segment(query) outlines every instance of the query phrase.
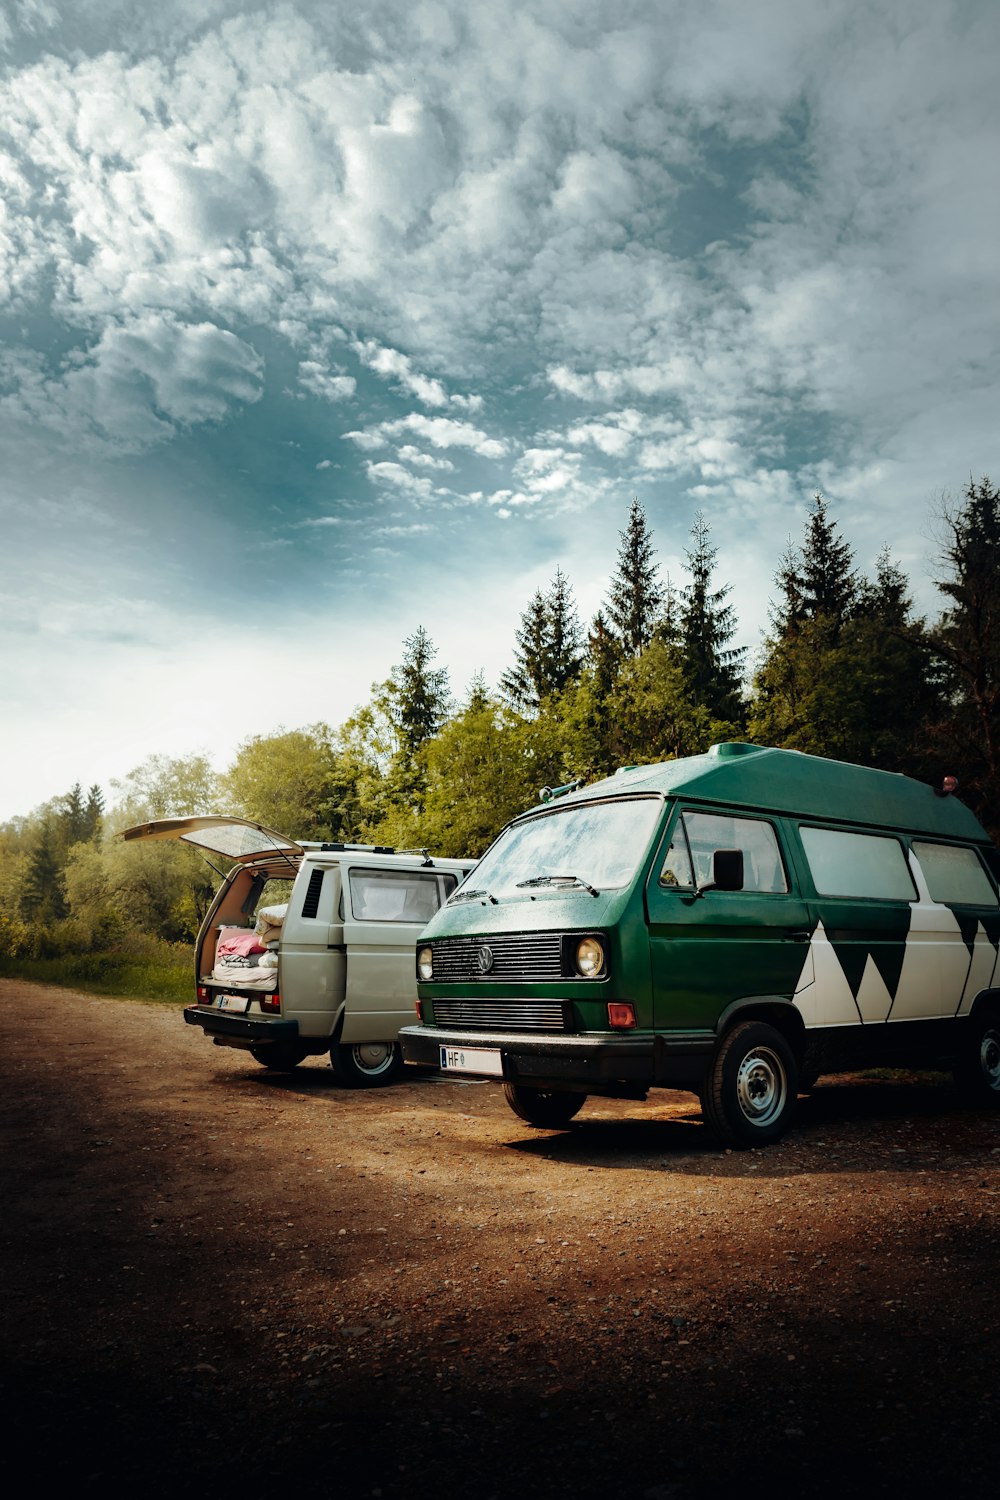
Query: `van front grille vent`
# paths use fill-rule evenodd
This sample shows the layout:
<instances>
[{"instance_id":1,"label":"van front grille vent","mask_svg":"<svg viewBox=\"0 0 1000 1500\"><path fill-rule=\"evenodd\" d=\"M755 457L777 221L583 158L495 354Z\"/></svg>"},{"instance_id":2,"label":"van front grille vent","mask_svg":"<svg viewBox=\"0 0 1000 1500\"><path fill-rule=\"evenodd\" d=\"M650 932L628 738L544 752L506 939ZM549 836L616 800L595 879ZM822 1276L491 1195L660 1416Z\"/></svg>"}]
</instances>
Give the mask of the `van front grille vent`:
<instances>
[{"instance_id":1,"label":"van front grille vent","mask_svg":"<svg viewBox=\"0 0 1000 1500\"><path fill-rule=\"evenodd\" d=\"M492 935L487 938L440 939L432 944L435 983L443 983L479 981L489 983L508 981L556 981L562 977L562 935L557 932Z\"/></svg>"},{"instance_id":2,"label":"van front grille vent","mask_svg":"<svg viewBox=\"0 0 1000 1500\"><path fill-rule=\"evenodd\" d=\"M570 1005L564 1001L535 999L509 1000L472 997L460 999L435 999L434 1004L434 1024L442 1026L455 1026L470 1030L536 1030L552 1032L566 1032L571 1030Z\"/></svg>"},{"instance_id":3,"label":"van front grille vent","mask_svg":"<svg viewBox=\"0 0 1000 1500\"><path fill-rule=\"evenodd\" d=\"M324 870L320 868L314 868L311 873L302 908L302 916L308 918L316 918L318 911L320 893L323 881Z\"/></svg>"}]
</instances>

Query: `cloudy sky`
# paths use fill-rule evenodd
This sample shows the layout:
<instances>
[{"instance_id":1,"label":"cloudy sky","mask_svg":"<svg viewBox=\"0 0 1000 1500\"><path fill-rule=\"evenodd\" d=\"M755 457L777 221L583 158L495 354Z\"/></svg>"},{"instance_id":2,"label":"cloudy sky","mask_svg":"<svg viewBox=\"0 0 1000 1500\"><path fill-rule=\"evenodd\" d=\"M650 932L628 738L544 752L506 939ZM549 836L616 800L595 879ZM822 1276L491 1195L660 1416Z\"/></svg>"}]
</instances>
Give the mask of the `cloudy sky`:
<instances>
[{"instance_id":1,"label":"cloudy sky","mask_svg":"<svg viewBox=\"0 0 1000 1500\"><path fill-rule=\"evenodd\" d=\"M934 610L932 508L997 463L1000 8L987 0L160 0L10 0L0 5L0 489L3 540L0 818L28 810L78 781L105 785L152 753L211 752L221 767L246 735L347 716L399 657L402 639L423 623L459 697L477 669L493 683L507 665L520 610L562 565L586 619L601 603L631 496L645 505L664 572L681 583L690 524L703 511L749 645L759 642L777 558L821 488L865 569L888 541L925 610Z\"/></svg>"}]
</instances>

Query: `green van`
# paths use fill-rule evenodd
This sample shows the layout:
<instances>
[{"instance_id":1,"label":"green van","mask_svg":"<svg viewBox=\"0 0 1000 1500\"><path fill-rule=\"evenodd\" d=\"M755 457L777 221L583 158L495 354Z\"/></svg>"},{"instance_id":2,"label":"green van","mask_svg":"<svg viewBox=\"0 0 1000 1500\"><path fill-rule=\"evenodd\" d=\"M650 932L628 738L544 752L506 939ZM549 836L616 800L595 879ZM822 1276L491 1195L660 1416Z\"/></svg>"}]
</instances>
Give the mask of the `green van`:
<instances>
[{"instance_id":1,"label":"green van","mask_svg":"<svg viewBox=\"0 0 1000 1500\"><path fill-rule=\"evenodd\" d=\"M531 1126L566 1126L590 1095L641 1100L657 1086L695 1091L713 1133L737 1147L777 1140L790 1121L797 1094L824 1073L863 1066L947 1066L975 1103L1000 1104L1000 977L998 973L1000 852L962 802L903 776L777 749L726 742L699 756L629 769L584 789L570 790L512 821L424 930L417 947L418 1024L399 1033L405 1059L453 1074L501 1078L510 1107Z\"/></svg>"}]
</instances>

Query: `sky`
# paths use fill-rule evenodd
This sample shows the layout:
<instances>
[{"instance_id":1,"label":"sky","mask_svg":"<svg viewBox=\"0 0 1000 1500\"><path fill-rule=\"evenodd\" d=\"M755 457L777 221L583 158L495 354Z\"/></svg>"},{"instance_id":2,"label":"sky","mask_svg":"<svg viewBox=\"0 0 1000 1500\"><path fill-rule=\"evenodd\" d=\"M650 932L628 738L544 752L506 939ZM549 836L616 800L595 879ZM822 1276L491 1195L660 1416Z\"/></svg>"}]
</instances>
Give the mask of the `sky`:
<instances>
[{"instance_id":1,"label":"sky","mask_svg":"<svg viewBox=\"0 0 1000 1500\"><path fill-rule=\"evenodd\" d=\"M692 521L704 514L746 646L759 649L779 558L820 490L865 571L885 543L909 576L919 611L936 614L934 512L999 461L1000 126L996 90L1000 10L992 0L371 0L8 0L0 5L0 709L0 820L82 785L106 788L149 756L207 753L221 770L248 736L348 717L401 658L403 640L424 625L459 701L477 671L493 686L509 665L520 612L562 567L586 623L604 599L632 496L645 508L663 578L683 585Z\"/></svg>"}]
</instances>

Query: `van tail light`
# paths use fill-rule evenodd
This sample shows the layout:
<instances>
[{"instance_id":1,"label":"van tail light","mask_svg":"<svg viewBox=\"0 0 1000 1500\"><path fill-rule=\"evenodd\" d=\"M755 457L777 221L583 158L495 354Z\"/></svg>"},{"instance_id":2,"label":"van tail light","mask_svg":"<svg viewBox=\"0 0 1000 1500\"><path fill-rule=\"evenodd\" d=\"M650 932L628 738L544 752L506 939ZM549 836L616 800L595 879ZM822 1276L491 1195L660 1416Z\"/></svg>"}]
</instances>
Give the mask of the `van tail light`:
<instances>
[{"instance_id":1,"label":"van tail light","mask_svg":"<svg viewBox=\"0 0 1000 1500\"><path fill-rule=\"evenodd\" d=\"M415 1004L415 1008L418 1022L423 1023L423 1002L418 998Z\"/></svg>"},{"instance_id":2,"label":"van tail light","mask_svg":"<svg viewBox=\"0 0 1000 1500\"><path fill-rule=\"evenodd\" d=\"M634 1005L628 1002L609 1002L607 1007L609 1026L614 1029L634 1029L636 1025L636 1019Z\"/></svg>"},{"instance_id":3,"label":"van tail light","mask_svg":"<svg viewBox=\"0 0 1000 1500\"><path fill-rule=\"evenodd\" d=\"M261 1011L267 1013L279 1013L281 1008L281 998L279 992L268 992L261 995L259 1003Z\"/></svg>"},{"instance_id":4,"label":"van tail light","mask_svg":"<svg viewBox=\"0 0 1000 1500\"><path fill-rule=\"evenodd\" d=\"M211 1003L211 999L208 987L200 985L196 987L196 1002L199 1004L206 1004Z\"/></svg>"}]
</instances>

